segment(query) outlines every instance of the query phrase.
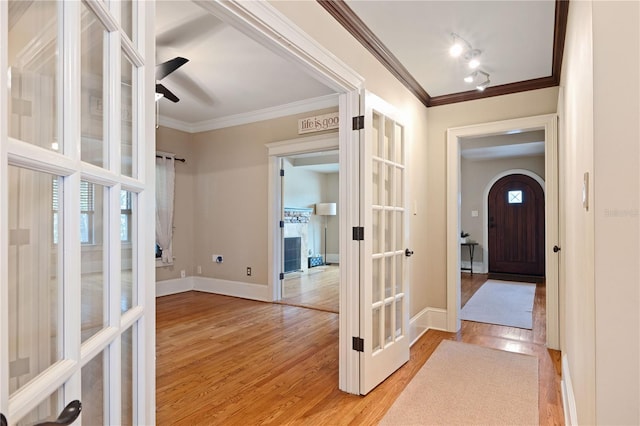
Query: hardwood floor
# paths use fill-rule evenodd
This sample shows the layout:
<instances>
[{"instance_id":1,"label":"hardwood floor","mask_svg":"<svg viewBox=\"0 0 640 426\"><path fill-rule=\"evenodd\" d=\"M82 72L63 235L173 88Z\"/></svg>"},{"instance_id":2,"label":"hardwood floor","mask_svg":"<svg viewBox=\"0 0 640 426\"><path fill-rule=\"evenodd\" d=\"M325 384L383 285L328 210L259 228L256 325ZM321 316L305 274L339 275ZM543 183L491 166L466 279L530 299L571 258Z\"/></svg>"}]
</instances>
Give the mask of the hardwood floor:
<instances>
[{"instance_id":1,"label":"hardwood floor","mask_svg":"<svg viewBox=\"0 0 640 426\"><path fill-rule=\"evenodd\" d=\"M462 329L457 334L430 330L412 346L409 362L365 397L347 394L338 390L338 314L286 305L258 302L198 292L188 292L157 298L157 424L196 425L253 425L257 424L366 425L377 424L405 386L424 364L443 339L455 340L537 356L539 360L539 390L540 424L563 424L560 390L560 353L545 349L540 332L463 321ZM540 301L544 299L544 288L537 287L534 311L536 328L544 318L544 312L539 316Z\"/></svg>"},{"instance_id":2,"label":"hardwood floor","mask_svg":"<svg viewBox=\"0 0 640 426\"><path fill-rule=\"evenodd\" d=\"M327 265L311 268L305 273L298 273L286 274L284 282L283 297L279 302L290 305L305 307L337 313L339 312L339 266L337 265Z\"/></svg>"}]
</instances>

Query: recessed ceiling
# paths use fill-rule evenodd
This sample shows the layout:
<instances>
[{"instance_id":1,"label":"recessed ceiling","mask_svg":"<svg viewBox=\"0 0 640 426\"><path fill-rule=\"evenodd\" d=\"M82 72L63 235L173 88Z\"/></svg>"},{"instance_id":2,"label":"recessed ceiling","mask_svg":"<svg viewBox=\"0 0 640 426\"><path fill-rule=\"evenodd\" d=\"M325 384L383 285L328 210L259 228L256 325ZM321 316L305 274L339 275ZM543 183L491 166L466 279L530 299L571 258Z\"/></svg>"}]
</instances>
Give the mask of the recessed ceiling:
<instances>
[{"instance_id":1,"label":"recessed ceiling","mask_svg":"<svg viewBox=\"0 0 640 426\"><path fill-rule=\"evenodd\" d=\"M212 121L289 106L302 103L312 105L307 109L317 109L314 104L324 107L337 104L337 96L334 91L316 80L296 66L190 1L158 1L156 9L156 63L160 63L178 56L186 57L190 61L162 80L162 84L181 99L177 104L162 98L159 102L159 111L161 118L188 127L197 127Z\"/></svg>"},{"instance_id":2,"label":"recessed ceiling","mask_svg":"<svg viewBox=\"0 0 640 426\"><path fill-rule=\"evenodd\" d=\"M568 0L460 1L413 1L387 0L373 1L343 0L323 1L319 3L376 57L427 106L439 105L558 85L568 8ZM451 33L459 34L473 49L480 49L481 70L489 74L491 83L483 93L462 80L471 72L466 61L450 57L448 50L452 43Z\"/></svg>"},{"instance_id":3,"label":"recessed ceiling","mask_svg":"<svg viewBox=\"0 0 640 426\"><path fill-rule=\"evenodd\" d=\"M552 63L555 1L549 1L401 1L350 1L346 3L367 25L393 53L429 94L434 97L474 89L462 79L472 71L464 59L451 57L448 52L452 42L451 33L457 33L474 48L480 50L480 69L490 73L491 85L502 85L551 75Z\"/></svg>"}]
</instances>

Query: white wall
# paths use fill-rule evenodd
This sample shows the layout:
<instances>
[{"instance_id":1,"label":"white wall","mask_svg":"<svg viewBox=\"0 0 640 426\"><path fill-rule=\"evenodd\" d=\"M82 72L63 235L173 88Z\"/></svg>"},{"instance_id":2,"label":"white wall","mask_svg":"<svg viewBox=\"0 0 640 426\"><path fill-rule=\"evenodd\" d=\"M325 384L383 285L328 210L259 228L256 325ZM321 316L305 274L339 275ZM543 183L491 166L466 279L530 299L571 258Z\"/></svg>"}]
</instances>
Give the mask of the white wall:
<instances>
[{"instance_id":1,"label":"white wall","mask_svg":"<svg viewBox=\"0 0 640 426\"><path fill-rule=\"evenodd\" d=\"M582 424L640 424L640 385L639 356L640 318L638 314L640 273L638 266L640 255L639 178L638 119L639 115L639 4L635 2L584 2L570 2L568 27L562 75L562 93L558 108L561 120L560 156L561 202L561 329L564 364L563 380L568 386L568 399L575 404L575 417L570 420ZM589 209L583 206L583 184L585 173L589 173Z\"/></svg>"}]
</instances>

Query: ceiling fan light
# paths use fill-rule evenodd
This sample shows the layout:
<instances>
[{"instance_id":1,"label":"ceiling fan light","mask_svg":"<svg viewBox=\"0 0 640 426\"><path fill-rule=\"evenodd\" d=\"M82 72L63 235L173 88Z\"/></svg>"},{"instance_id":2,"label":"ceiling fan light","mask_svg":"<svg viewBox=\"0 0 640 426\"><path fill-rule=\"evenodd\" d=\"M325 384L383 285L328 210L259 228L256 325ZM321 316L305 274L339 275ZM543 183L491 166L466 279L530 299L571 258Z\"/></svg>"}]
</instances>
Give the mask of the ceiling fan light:
<instances>
[{"instance_id":1,"label":"ceiling fan light","mask_svg":"<svg viewBox=\"0 0 640 426\"><path fill-rule=\"evenodd\" d=\"M474 58L470 60L468 64L469 68L474 69L478 68L480 64L480 61L476 58Z\"/></svg>"},{"instance_id":2,"label":"ceiling fan light","mask_svg":"<svg viewBox=\"0 0 640 426\"><path fill-rule=\"evenodd\" d=\"M476 72L470 74L463 78L466 83L472 83L474 81L477 74Z\"/></svg>"}]
</instances>

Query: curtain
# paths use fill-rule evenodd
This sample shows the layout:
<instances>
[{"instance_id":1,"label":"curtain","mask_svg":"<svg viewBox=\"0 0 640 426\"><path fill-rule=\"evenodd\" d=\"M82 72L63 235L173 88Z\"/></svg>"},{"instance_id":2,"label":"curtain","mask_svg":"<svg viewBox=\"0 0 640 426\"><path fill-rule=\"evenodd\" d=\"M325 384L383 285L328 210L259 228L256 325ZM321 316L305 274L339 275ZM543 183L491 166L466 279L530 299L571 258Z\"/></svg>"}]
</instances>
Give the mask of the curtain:
<instances>
[{"instance_id":1,"label":"curtain","mask_svg":"<svg viewBox=\"0 0 640 426\"><path fill-rule=\"evenodd\" d=\"M172 246L174 204L175 178L175 159L173 155L162 154L161 157L156 157L156 241L162 249L162 262L168 264L173 263Z\"/></svg>"}]
</instances>

